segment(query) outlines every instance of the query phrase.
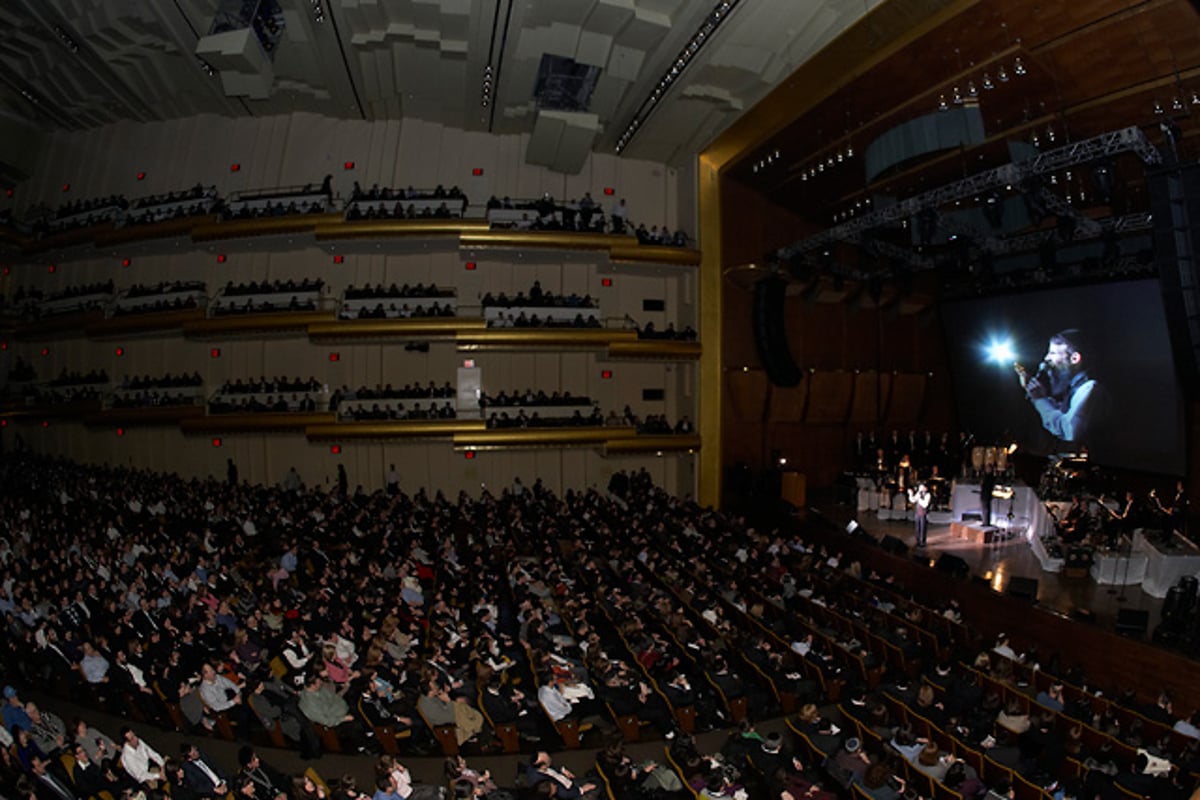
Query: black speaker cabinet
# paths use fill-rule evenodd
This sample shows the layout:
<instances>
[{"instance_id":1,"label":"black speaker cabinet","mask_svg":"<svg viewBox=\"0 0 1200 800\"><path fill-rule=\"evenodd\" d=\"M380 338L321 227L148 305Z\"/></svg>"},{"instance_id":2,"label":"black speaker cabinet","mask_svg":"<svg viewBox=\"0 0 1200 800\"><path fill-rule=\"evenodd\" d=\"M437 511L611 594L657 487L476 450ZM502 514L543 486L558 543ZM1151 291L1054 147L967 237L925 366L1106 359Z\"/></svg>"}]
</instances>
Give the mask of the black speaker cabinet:
<instances>
[{"instance_id":1,"label":"black speaker cabinet","mask_svg":"<svg viewBox=\"0 0 1200 800\"><path fill-rule=\"evenodd\" d=\"M1039 583L1037 579L1018 577L1011 577L1006 588L1006 595L1031 602L1036 600L1037 596Z\"/></svg>"},{"instance_id":2,"label":"black speaker cabinet","mask_svg":"<svg viewBox=\"0 0 1200 800\"><path fill-rule=\"evenodd\" d=\"M774 275L759 281L754 288L754 309L753 320L755 341L760 359L771 382L777 386L788 388L797 386L800 382L802 374L792 357L786 336L785 315L785 293L787 280Z\"/></svg>"},{"instance_id":3,"label":"black speaker cabinet","mask_svg":"<svg viewBox=\"0 0 1200 800\"><path fill-rule=\"evenodd\" d=\"M880 543L881 548L886 552L901 556L905 556L908 551L908 546L904 541L891 535L885 535Z\"/></svg>"},{"instance_id":4,"label":"black speaker cabinet","mask_svg":"<svg viewBox=\"0 0 1200 800\"><path fill-rule=\"evenodd\" d=\"M1118 610L1116 621L1116 629L1117 633L1143 635L1148 627L1149 611L1123 608Z\"/></svg>"},{"instance_id":5,"label":"black speaker cabinet","mask_svg":"<svg viewBox=\"0 0 1200 800\"><path fill-rule=\"evenodd\" d=\"M937 570L944 572L960 579L964 579L968 577L970 573L969 567L966 561L959 557L946 553L942 553L938 558L935 566Z\"/></svg>"}]
</instances>

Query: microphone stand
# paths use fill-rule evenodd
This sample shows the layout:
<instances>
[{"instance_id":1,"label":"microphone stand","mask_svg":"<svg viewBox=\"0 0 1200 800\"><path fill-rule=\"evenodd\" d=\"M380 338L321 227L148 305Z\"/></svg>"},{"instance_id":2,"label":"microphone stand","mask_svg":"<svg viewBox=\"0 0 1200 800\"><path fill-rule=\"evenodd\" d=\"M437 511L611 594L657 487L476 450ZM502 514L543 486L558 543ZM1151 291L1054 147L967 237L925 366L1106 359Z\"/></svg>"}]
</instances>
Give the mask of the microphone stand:
<instances>
[{"instance_id":1,"label":"microphone stand","mask_svg":"<svg viewBox=\"0 0 1200 800\"><path fill-rule=\"evenodd\" d=\"M1130 564L1132 556L1132 534L1128 538L1128 543L1125 556L1125 569L1119 594L1116 598L1116 602L1121 603L1126 602L1126 596L1127 582Z\"/></svg>"}]
</instances>

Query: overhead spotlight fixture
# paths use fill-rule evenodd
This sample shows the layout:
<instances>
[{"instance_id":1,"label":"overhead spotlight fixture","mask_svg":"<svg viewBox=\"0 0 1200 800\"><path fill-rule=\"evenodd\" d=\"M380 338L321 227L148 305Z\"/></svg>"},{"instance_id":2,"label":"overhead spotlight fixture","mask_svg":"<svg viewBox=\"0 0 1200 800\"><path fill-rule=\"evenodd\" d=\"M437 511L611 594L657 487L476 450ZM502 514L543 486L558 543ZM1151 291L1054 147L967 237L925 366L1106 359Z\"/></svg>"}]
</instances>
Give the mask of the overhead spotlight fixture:
<instances>
[{"instance_id":1,"label":"overhead spotlight fixture","mask_svg":"<svg viewBox=\"0 0 1200 800\"><path fill-rule=\"evenodd\" d=\"M939 98L937 108L940 111L946 111L949 109L949 105L944 94L938 96Z\"/></svg>"},{"instance_id":2,"label":"overhead spotlight fixture","mask_svg":"<svg viewBox=\"0 0 1200 800\"><path fill-rule=\"evenodd\" d=\"M843 153L839 150L836 155L836 159L837 163L841 163L845 160L844 159Z\"/></svg>"},{"instance_id":3,"label":"overhead spotlight fixture","mask_svg":"<svg viewBox=\"0 0 1200 800\"><path fill-rule=\"evenodd\" d=\"M717 30L727 19L740 0L724 0L714 5L709 13L657 83L657 90L646 97L625 130L623 136L627 145L640 125L649 115L669 88L678 79L689 64L712 39ZM616 149L619 154L625 147L619 144Z\"/></svg>"},{"instance_id":4,"label":"overhead spotlight fixture","mask_svg":"<svg viewBox=\"0 0 1200 800\"><path fill-rule=\"evenodd\" d=\"M853 157L854 155L853 145L848 143L846 151L846 156L849 158Z\"/></svg>"},{"instance_id":5,"label":"overhead spotlight fixture","mask_svg":"<svg viewBox=\"0 0 1200 800\"><path fill-rule=\"evenodd\" d=\"M1179 112L1183 110L1184 105L1181 99L1177 96L1172 99L1172 107L1173 111Z\"/></svg>"},{"instance_id":6,"label":"overhead spotlight fixture","mask_svg":"<svg viewBox=\"0 0 1200 800\"><path fill-rule=\"evenodd\" d=\"M1154 113L1157 115L1161 115L1165 113L1165 111L1158 99L1155 99L1154 104Z\"/></svg>"},{"instance_id":7,"label":"overhead spotlight fixture","mask_svg":"<svg viewBox=\"0 0 1200 800\"><path fill-rule=\"evenodd\" d=\"M992 80L989 74L985 72L982 78L982 88L985 90L991 90L995 88Z\"/></svg>"},{"instance_id":8,"label":"overhead spotlight fixture","mask_svg":"<svg viewBox=\"0 0 1200 800\"><path fill-rule=\"evenodd\" d=\"M964 101L958 86L957 85L953 87L952 96L952 100L955 105L962 105Z\"/></svg>"},{"instance_id":9,"label":"overhead spotlight fixture","mask_svg":"<svg viewBox=\"0 0 1200 800\"><path fill-rule=\"evenodd\" d=\"M1040 141L1038 136L1036 132L1032 136L1031 142L1034 147L1040 147Z\"/></svg>"},{"instance_id":10,"label":"overhead spotlight fixture","mask_svg":"<svg viewBox=\"0 0 1200 800\"><path fill-rule=\"evenodd\" d=\"M1021 76L1025 75L1027 71L1020 57L1015 57L1013 69L1015 75Z\"/></svg>"},{"instance_id":11,"label":"overhead spotlight fixture","mask_svg":"<svg viewBox=\"0 0 1200 800\"><path fill-rule=\"evenodd\" d=\"M1200 93L1193 91L1191 95L1190 101L1192 105L1200 105Z\"/></svg>"},{"instance_id":12,"label":"overhead spotlight fixture","mask_svg":"<svg viewBox=\"0 0 1200 800\"><path fill-rule=\"evenodd\" d=\"M829 167L833 167L835 163L835 159L832 155L828 157L827 162Z\"/></svg>"},{"instance_id":13,"label":"overhead spotlight fixture","mask_svg":"<svg viewBox=\"0 0 1200 800\"><path fill-rule=\"evenodd\" d=\"M1007 72L1005 67L1001 65L998 71L997 77L1000 82L1009 82L1009 76Z\"/></svg>"},{"instance_id":14,"label":"overhead spotlight fixture","mask_svg":"<svg viewBox=\"0 0 1200 800\"><path fill-rule=\"evenodd\" d=\"M967 95L972 98L978 97L978 89L973 81L968 81L967 86Z\"/></svg>"},{"instance_id":15,"label":"overhead spotlight fixture","mask_svg":"<svg viewBox=\"0 0 1200 800\"><path fill-rule=\"evenodd\" d=\"M807 172L802 172L801 174L801 178L802 182L807 182L808 178L808 176Z\"/></svg>"},{"instance_id":16,"label":"overhead spotlight fixture","mask_svg":"<svg viewBox=\"0 0 1200 800\"><path fill-rule=\"evenodd\" d=\"M817 168L818 172L824 172L825 166L824 162L819 162Z\"/></svg>"},{"instance_id":17,"label":"overhead spotlight fixture","mask_svg":"<svg viewBox=\"0 0 1200 800\"><path fill-rule=\"evenodd\" d=\"M1048 125L1046 130L1046 134L1049 142L1053 143L1056 139L1056 135L1054 130L1052 126Z\"/></svg>"},{"instance_id":18,"label":"overhead spotlight fixture","mask_svg":"<svg viewBox=\"0 0 1200 800\"><path fill-rule=\"evenodd\" d=\"M63 44L66 47L73 53L78 53L78 45L72 37L60 26L55 26L53 29L55 33Z\"/></svg>"}]
</instances>

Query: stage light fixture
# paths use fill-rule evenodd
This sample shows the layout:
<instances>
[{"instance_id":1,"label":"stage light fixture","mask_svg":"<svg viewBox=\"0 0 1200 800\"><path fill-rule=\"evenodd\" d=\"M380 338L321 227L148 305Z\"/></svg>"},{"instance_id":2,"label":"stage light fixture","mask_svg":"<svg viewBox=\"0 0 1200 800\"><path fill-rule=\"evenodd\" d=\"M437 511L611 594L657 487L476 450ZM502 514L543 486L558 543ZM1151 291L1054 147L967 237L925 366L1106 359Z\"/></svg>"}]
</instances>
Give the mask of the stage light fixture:
<instances>
[{"instance_id":1,"label":"stage light fixture","mask_svg":"<svg viewBox=\"0 0 1200 800\"><path fill-rule=\"evenodd\" d=\"M1008 366L1015 362L1016 356L1011 339L993 339L987 346L986 351L987 359L994 364Z\"/></svg>"},{"instance_id":2,"label":"stage light fixture","mask_svg":"<svg viewBox=\"0 0 1200 800\"><path fill-rule=\"evenodd\" d=\"M672 64L645 98L617 141L614 150L619 155L626 148L641 125L650 115L657 106L658 102L678 79L717 30L727 19L740 0L724 0L714 6L704 21L680 51Z\"/></svg>"}]
</instances>

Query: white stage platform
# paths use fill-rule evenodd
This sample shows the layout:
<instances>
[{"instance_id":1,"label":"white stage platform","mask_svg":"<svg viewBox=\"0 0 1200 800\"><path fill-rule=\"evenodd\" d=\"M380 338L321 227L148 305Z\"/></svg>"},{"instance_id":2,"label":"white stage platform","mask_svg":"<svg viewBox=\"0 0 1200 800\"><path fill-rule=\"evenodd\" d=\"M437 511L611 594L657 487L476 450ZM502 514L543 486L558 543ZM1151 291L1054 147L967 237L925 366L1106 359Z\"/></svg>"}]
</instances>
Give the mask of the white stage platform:
<instances>
[{"instance_id":1,"label":"white stage platform","mask_svg":"<svg viewBox=\"0 0 1200 800\"><path fill-rule=\"evenodd\" d=\"M1009 499L993 498L991 505L992 525L1004 533L1004 538L1022 538L1028 543L1044 571L1059 572L1063 568L1064 560L1049 553L1042 540L1042 536L1054 534L1055 529L1053 521L1033 489L1023 485L1012 486L1013 496ZM951 513L951 522L962 522L964 515L978 515L981 511L980 488L978 483L961 483L954 486Z\"/></svg>"},{"instance_id":2,"label":"white stage platform","mask_svg":"<svg viewBox=\"0 0 1200 800\"><path fill-rule=\"evenodd\" d=\"M1149 540L1140 528L1134 532L1133 547L1134 558L1142 557L1145 561L1144 575L1141 581L1143 591L1156 598L1163 598L1179 578L1187 575L1200 576L1200 551L1186 539L1176 534L1172 539L1172 547L1166 548Z\"/></svg>"}]
</instances>

